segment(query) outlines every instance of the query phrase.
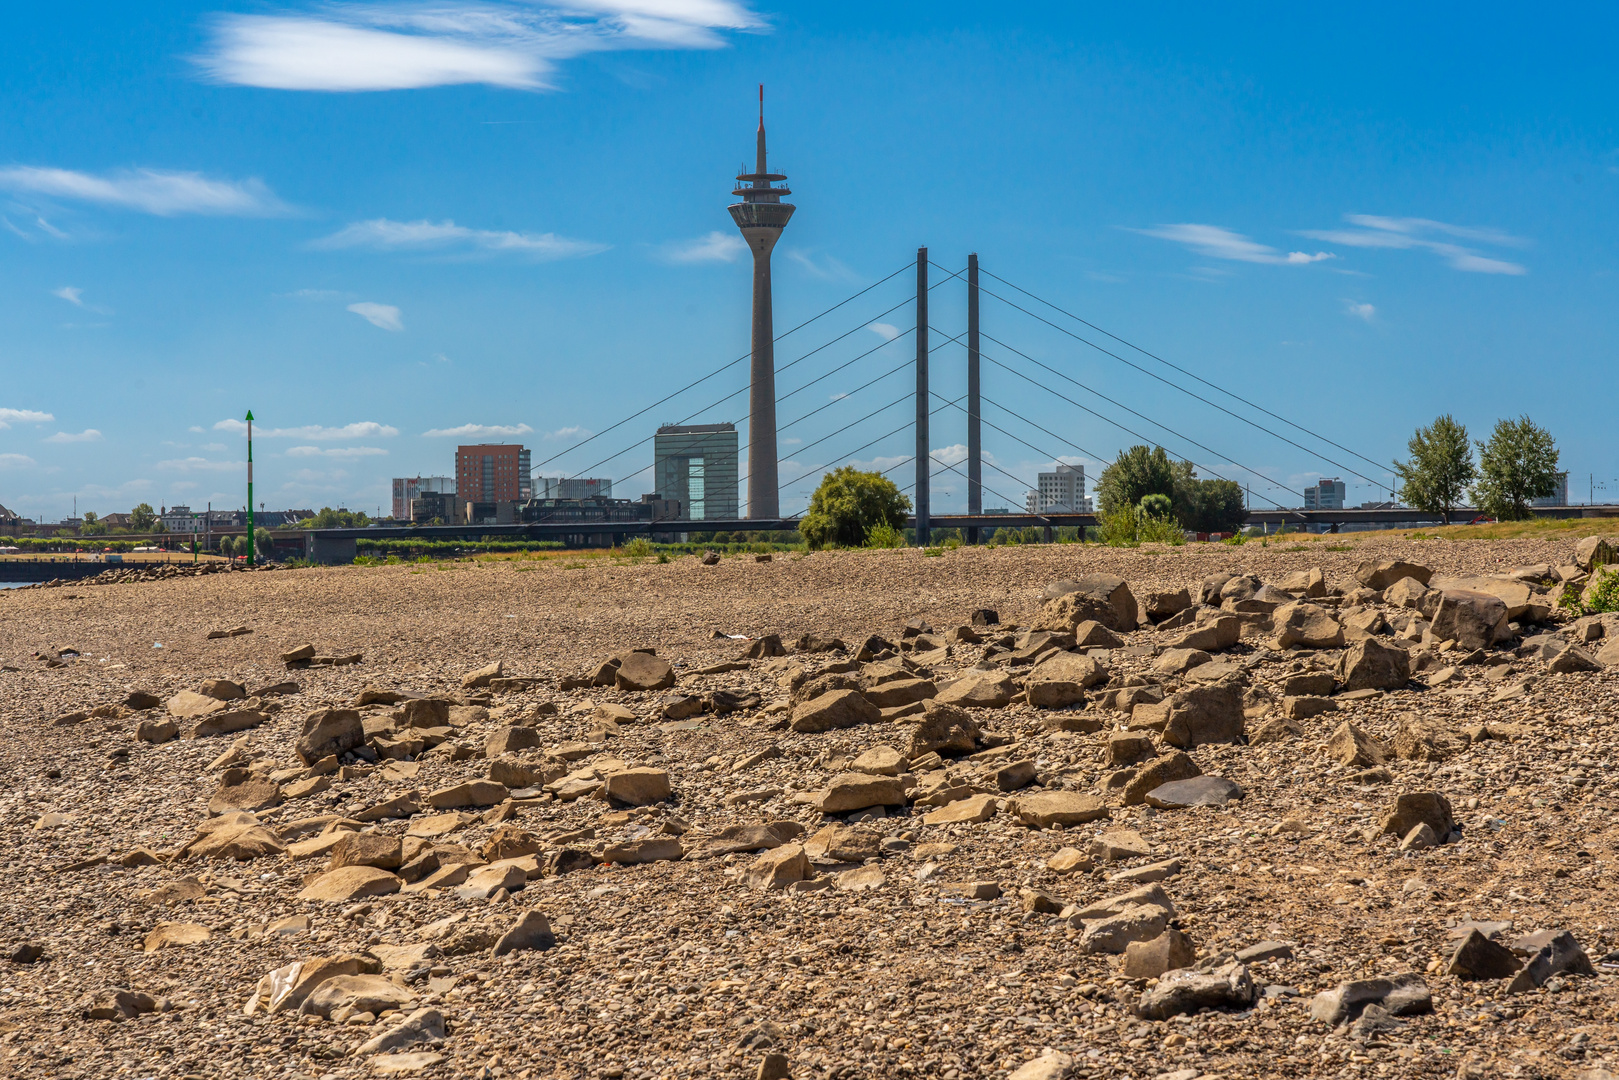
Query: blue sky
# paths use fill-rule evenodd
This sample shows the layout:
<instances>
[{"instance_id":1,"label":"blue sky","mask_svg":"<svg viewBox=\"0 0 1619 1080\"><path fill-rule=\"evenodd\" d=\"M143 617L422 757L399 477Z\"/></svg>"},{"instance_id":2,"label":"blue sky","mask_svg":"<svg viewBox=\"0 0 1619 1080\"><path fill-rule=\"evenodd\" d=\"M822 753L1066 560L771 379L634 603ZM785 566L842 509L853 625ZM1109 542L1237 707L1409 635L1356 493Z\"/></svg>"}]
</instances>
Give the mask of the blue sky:
<instances>
[{"instance_id":1,"label":"blue sky","mask_svg":"<svg viewBox=\"0 0 1619 1080\"><path fill-rule=\"evenodd\" d=\"M776 253L776 326L787 329L901 268L922 244L948 269L978 251L985 269L1314 433L1289 427L1023 298L1022 305L1253 422L1238 421L991 297L984 300L986 409L986 505L1012 502L1055 457L1099 467L1138 433L1285 506L1318 475L1344 477L1353 503L1372 498L1414 426L1451 411L1480 436L1500 417L1528 413L1557 436L1574 498L1619 498L1612 415L1619 158L1611 9L1370 6L1344 11L1063 5L747 4L723 0L577 0L573 3L94 4L9 11L0 59L0 503L34 518L180 502L235 507L245 502L240 416L255 410L258 498L271 506L387 508L389 476L450 473L457 441L524 441L548 475L609 475L631 499L649 489L650 435L658 421L745 420L744 363L612 431L609 426L747 351L750 272L725 209L738 165L752 156L756 83L765 82L772 163L789 174L798 211ZM849 332L780 375L784 511L801 509L821 467L850 460L889 468L912 451L908 402L912 275L903 273L778 344L778 366ZM963 287L949 280L933 292L934 384L947 400L964 393ZM959 463L965 438L960 409L938 403L930 443L940 461ZM937 468L934 508L964 506L960 475Z\"/></svg>"}]
</instances>

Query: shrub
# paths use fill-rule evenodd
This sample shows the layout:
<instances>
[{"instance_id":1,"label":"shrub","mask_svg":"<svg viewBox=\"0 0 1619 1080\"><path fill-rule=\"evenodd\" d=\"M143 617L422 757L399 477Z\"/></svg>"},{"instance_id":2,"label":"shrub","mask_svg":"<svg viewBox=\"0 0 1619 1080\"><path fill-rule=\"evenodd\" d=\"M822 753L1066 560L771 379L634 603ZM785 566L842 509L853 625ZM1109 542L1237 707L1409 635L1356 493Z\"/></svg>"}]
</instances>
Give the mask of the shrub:
<instances>
[{"instance_id":1,"label":"shrub","mask_svg":"<svg viewBox=\"0 0 1619 1080\"><path fill-rule=\"evenodd\" d=\"M624 553L629 556L640 557L651 556L654 552L653 544L645 537L635 537L624 546Z\"/></svg>"},{"instance_id":2,"label":"shrub","mask_svg":"<svg viewBox=\"0 0 1619 1080\"><path fill-rule=\"evenodd\" d=\"M868 539L879 526L885 526L903 540L902 530L912 503L891 480L876 472L862 472L850 466L845 466L825 475L812 497L808 511L800 523L799 532L813 549L835 546L853 547L867 545Z\"/></svg>"},{"instance_id":3,"label":"shrub","mask_svg":"<svg viewBox=\"0 0 1619 1080\"><path fill-rule=\"evenodd\" d=\"M886 523L882 523L875 526L867 532L864 544L865 548L899 548L905 546L905 537L901 531Z\"/></svg>"}]
</instances>

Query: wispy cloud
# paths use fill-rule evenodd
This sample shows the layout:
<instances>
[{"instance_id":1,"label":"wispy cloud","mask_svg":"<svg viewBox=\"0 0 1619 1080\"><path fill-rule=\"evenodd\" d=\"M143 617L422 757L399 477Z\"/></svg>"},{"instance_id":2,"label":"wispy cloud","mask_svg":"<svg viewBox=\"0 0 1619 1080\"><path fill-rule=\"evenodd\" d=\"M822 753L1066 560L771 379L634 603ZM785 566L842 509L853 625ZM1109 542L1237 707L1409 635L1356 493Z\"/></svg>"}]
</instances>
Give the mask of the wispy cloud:
<instances>
[{"instance_id":1,"label":"wispy cloud","mask_svg":"<svg viewBox=\"0 0 1619 1080\"><path fill-rule=\"evenodd\" d=\"M363 446L355 447L339 447L323 448L312 446L293 446L285 452L287 457L307 457L352 458L388 455L388 451L384 448Z\"/></svg>"},{"instance_id":2,"label":"wispy cloud","mask_svg":"<svg viewBox=\"0 0 1619 1080\"><path fill-rule=\"evenodd\" d=\"M486 425L470 423L452 428L427 430L422 434L426 437L452 437L459 438L479 436L516 436L532 433L533 429L525 423L513 425Z\"/></svg>"},{"instance_id":3,"label":"wispy cloud","mask_svg":"<svg viewBox=\"0 0 1619 1080\"><path fill-rule=\"evenodd\" d=\"M542 437L547 440L558 441L571 440L592 435L591 430L582 426L575 425L544 433Z\"/></svg>"},{"instance_id":4,"label":"wispy cloud","mask_svg":"<svg viewBox=\"0 0 1619 1080\"><path fill-rule=\"evenodd\" d=\"M34 459L26 455L15 453L0 453L0 469L13 469L33 467L36 463Z\"/></svg>"},{"instance_id":5,"label":"wispy cloud","mask_svg":"<svg viewBox=\"0 0 1619 1080\"><path fill-rule=\"evenodd\" d=\"M157 462L157 468L169 471L184 472L213 472L245 469L245 462L217 461L194 456L181 459L173 459Z\"/></svg>"},{"instance_id":6,"label":"wispy cloud","mask_svg":"<svg viewBox=\"0 0 1619 1080\"><path fill-rule=\"evenodd\" d=\"M710 262L734 262L748 251L747 246L741 236L735 233L714 230L702 237L690 240L670 242L659 249L659 256L664 261L677 264L692 264Z\"/></svg>"},{"instance_id":7,"label":"wispy cloud","mask_svg":"<svg viewBox=\"0 0 1619 1080\"><path fill-rule=\"evenodd\" d=\"M1336 230L1302 231L1301 235L1349 247L1402 250L1424 250L1444 258L1452 268L1466 272L1512 275L1525 275L1528 268L1518 263L1479 253L1475 248L1453 242L1459 240L1487 247L1527 247L1528 241L1491 227L1459 226L1422 218L1394 218L1375 215L1349 214L1344 217L1355 228Z\"/></svg>"},{"instance_id":8,"label":"wispy cloud","mask_svg":"<svg viewBox=\"0 0 1619 1080\"><path fill-rule=\"evenodd\" d=\"M1275 265L1304 265L1337 257L1328 252L1307 253L1300 251L1285 253L1221 226L1202 224L1184 223L1162 225L1130 231L1179 244L1202 256L1226 260Z\"/></svg>"},{"instance_id":9,"label":"wispy cloud","mask_svg":"<svg viewBox=\"0 0 1619 1080\"><path fill-rule=\"evenodd\" d=\"M146 169L123 170L98 176L66 169L22 166L0 169L0 190L96 204L166 216L189 214L221 216L271 216L288 213L289 209L258 179L235 181L210 178L199 173Z\"/></svg>"},{"instance_id":10,"label":"wispy cloud","mask_svg":"<svg viewBox=\"0 0 1619 1080\"><path fill-rule=\"evenodd\" d=\"M433 222L425 220L405 222L379 218L351 224L331 235L312 242L311 246L320 250L363 249L385 251L456 251L490 254L515 254L542 261L592 255L607 250L609 245L560 237L552 233L525 233L513 231L481 230L458 225L451 221Z\"/></svg>"},{"instance_id":11,"label":"wispy cloud","mask_svg":"<svg viewBox=\"0 0 1619 1080\"><path fill-rule=\"evenodd\" d=\"M78 433L72 433L59 431L41 441L53 444L63 444L97 442L103 441L103 435L98 429L88 428Z\"/></svg>"},{"instance_id":12,"label":"wispy cloud","mask_svg":"<svg viewBox=\"0 0 1619 1080\"><path fill-rule=\"evenodd\" d=\"M347 306L347 310L360 316L377 327L394 332L402 331L403 327L400 317L400 309L395 306L366 301L354 303Z\"/></svg>"},{"instance_id":13,"label":"wispy cloud","mask_svg":"<svg viewBox=\"0 0 1619 1080\"><path fill-rule=\"evenodd\" d=\"M53 290L51 294L81 308L85 306L82 299L83 289L70 286L63 287Z\"/></svg>"},{"instance_id":14,"label":"wispy cloud","mask_svg":"<svg viewBox=\"0 0 1619 1080\"><path fill-rule=\"evenodd\" d=\"M797 249L788 249L786 256L812 276L823 280L846 281L858 281L860 276L835 257L824 255L817 257L812 253Z\"/></svg>"},{"instance_id":15,"label":"wispy cloud","mask_svg":"<svg viewBox=\"0 0 1619 1080\"><path fill-rule=\"evenodd\" d=\"M890 324L879 322L875 322L866 327L883 338L888 341L892 341L898 338L901 334L900 329Z\"/></svg>"},{"instance_id":16,"label":"wispy cloud","mask_svg":"<svg viewBox=\"0 0 1619 1080\"><path fill-rule=\"evenodd\" d=\"M0 407L0 430L8 429L13 422L20 423L48 423L54 421L55 417L50 413L34 410L8 408Z\"/></svg>"},{"instance_id":17,"label":"wispy cloud","mask_svg":"<svg viewBox=\"0 0 1619 1080\"><path fill-rule=\"evenodd\" d=\"M1346 313L1354 317L1370 322L1375 317L1376 311L1375 307L1370 303L1344 300Z\"/></svg>"},{"instance_id":18,"label":"wispy cloud","mask_svg":"<svg viewBox=\"0 0 1619 1080\"><path fill-rule=\"evenodd\" d=\"M459 5L421 6L398 3L329 3L317 14L224 15L214 21L210 49L196 61L207 77L222 83L288 90L345 92L394 90L474 83L531 91L553 89L556 62L590 52L619 49L709 49L725 45L721 31L762 29L764 21L741 5L724 0L572 0L564 5L486 1Z\"/></svg>"},{"instance_id":19,"label":"wispy cloud","mask_svg":"<svg viewBox=\"0 0 1619 1080\"><path fill-rule=\"evenodd\" d=\"M399 434L398 428L372 421L363 421L336 427L313 425L289 428L257 428L254 433L257 438L288 438L313 441L335 441L381 437L393 437ZM243 420L227 419L214 423L213 430L230 432L243 435L247 434L247 425Z\"/></svg>"}]
</instances>

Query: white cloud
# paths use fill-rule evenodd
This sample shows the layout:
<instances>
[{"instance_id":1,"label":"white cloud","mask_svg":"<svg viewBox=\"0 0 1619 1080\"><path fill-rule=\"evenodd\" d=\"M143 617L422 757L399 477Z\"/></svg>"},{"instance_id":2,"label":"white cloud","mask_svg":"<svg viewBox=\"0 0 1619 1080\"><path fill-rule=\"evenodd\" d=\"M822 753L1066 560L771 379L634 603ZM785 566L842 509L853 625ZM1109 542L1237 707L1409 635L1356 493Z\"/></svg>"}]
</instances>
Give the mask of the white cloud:
<instances>
[{"instance_id":1,"label":"white cloud","mask_svg":"<svg viewBox=\"0 0 1619 1080\"><path fill-rule=\"evenodd\" d=\"M199 173L146 169L125 170L101 176L64 169L20 166L0 169L0 189L135 210L161 216L188 214L224 216L269 216L287 213L289 209L260 180L231 181L208 178Z\"/></svg>"},{"instance_id":2,"label":"white cloud","mask_svg":"<svg viewBox=\"0 0 1619 1080\"><path fill-rule=\"evenodd\" d=\"M9 429L11 422L26 423L45 423L54 421L55 417L49 413L33 410L6 408L0 408L0 430Z\"/></svg>"},{"instance_id":3,"label":"white cloud","mask_svg":"<svg viewBox=\"0 0 1619 1080\"><path fill-rule=\"evenodd\" d=\"M1348 214L1344 219L1356 228L1336 230L1304 231L1301 235L1345 246L1374 249L1403 250L1424 250L1444 258L1452 268L1466 272L1520 276L1529 271L1521 264L1481 254L1472 248L1451 241L1457 239L1488 246L1526 248L1528 241L1491 227L1459 226L1422 218L1393 218L1376 215Z\"/></svg>"},{"instance_id":4,"label":"white cloud","mask_svg":"<svg viewBox=\"0 0 1619 1080\"><path fill-rule=\"evenodd\" d=\"M892 341L896 339L901 335L901 331L893 325L879 322L875 322L866 327L874 332L888 341Z\"/></svg>"},{"instance_id":5,"label":"white cloud","mask_svg":"<svg viewBox=\"0 0 1619 1080\"><path fill-rule=\"evenodd\" d=\"M1350 300L1345 300L1346 312L1350 315L1369 322L1375 317L1376 309L1371 303L1357 302Z\"/></svg>"},{"instance_id":6,"label":"white cloud","mask_svg":"<svg viewBox=\"0 0 1619 1080\"><path fill-rule=\"evenodd\" d=\"M11 469L32 467L36 464L35 460L25 455L16 453L0 453L0 469Z\"/></svg>"},{"instance_id":7,"label":"white cloud","mask_svg":"<svg viewBox=\"0 0 1619 1080\"><path fill-rule=\"evenodd\" d=\"M818 259L811 253L797 249L791 249L786 252L787 257L800 266L812 276L823 280L846 281L858 281L859 276L839 260L831 256L822 256Z\"/></svg>"},{"instance_id":8,"label":"white cloud","mask_svg":"<svg viewBox=\"0 0 1619 1080\"><path fill-rule=\"evenodd\" d=\"M555 431L545 432L541 438L555 441L575 439L593 434L589 429L582 426L575 425L562 428Z\"/></svg>"},{"instance_id":9,"label":"white cloud","mask_svg":"<svg viewBox=\"0 0 1619 1080\"><path fill-rule=\"evenodd\" d=\"M378 447L345 447L321 448L313 446L293 446L286 451L286 457L311 457L318 456L332 458L350 458L387 455L388 450Z\"/></svg>"},{"instance_id":10,"label":"white cloud","mask_svg":"<svg viewBox=\"0 0 1619 1080\"><path fill-rule=\"evenodd\" d=\"M345 92L392 90L475 83L529 91L551 89L556 61L594 51L641 48L670 49L717 48L726 43L717 31L762 28L759 17L730 0L571 0L564 6L486 1L455 6L422 7L398 3L330 4L315 15L226 15L215 20L210 51L196 62L214 81L273 89Z\"/></svg>"},{"instance_id":11,"label":"white cloud","mask_svg":"<svg viewBox=\"0 0 1619 1080\"><path fill-rule=\"evenodd\" d=\"M461 438L479 436L516 436L532 433L533 429L525 423L514 425L485 425L469 423L453 428L428 430L422 434L426 437L448 437Z\"/></svg>"},{"instance_id":12,"label":"white cloud","mask_svg":"<svg viewBox=\"0 0 1619 1080\"><path fill-rule=\"evenodd\" d=\"M340 427L328 427L313 425L291 428L257 428L254 433L257 438L290 438L314 441L329 441L381 437L394 437L400 433L397 428L372 421L351 423ZM243 420L227 419L215 423L212 429L246 435L247 425Z\"/></svg>"},{"instance_id":13,"label":"white cloud","mask_svg":"<svg viewBox=\"0 0 1619 1080\"><path fill-rule=\"evenodd\" d=\"M477 229L457 225L452 221L432 222L425 220L402 222L381 218L351 224L331 235L313 242L311 247L324 250L355 248L388 251L424 251L458 249L487 253L505 253L522 255L538 260L549 260L592 255L607 250L609 245L560 237L552 233L539 234Z\"/></svg>"},{"instance_id":14,"label":"white cloud","mask_svg":"<svg viewBox=\"0 0 1619 1080\"><path fill-rule=\"evenodd\" d=\"M374 325L385 330L396 332L403 331L399 307L372 302L357 302L347 306L347 310L360 316Z\"/></svg>"},{"instance_id":15,"label":"white cloud","mask_svg":"<svg viewBox=\"0 0 1619 1080\"><path fill-rule=\"evenodd\" d=\"M98 429L88 428L79 433L58 432L42 441L47 443L58 444L97 442L103 440L103 435Z\"/></svg>"},{"instance_id":16,"label":"white cloud","mask_svg":"<svg viewBox=\"0 0 1619 1080\"><path fill-rule=\"evenodd\" d=\"M245 470L245 462L220 462L193 456L188 458L165 460L157 463L157 468L170 471L187 472L197 472Z\"/></svg>"},{"instance_id":17,"label":"white cloud","mask_svg":"<svg viewBox=\"0 0 1619 1080\"><path fill-rule=\"evenodd\" d=\"M83 289L70 286L65 286L52 291L52 295L62 299L81 308L85 306L82 300Z\"/></svg>"},{"instance_id":18,"label":"white cloud","mask_svg":"<svg viewBox=\"0 0 1619 1080\"><path fill-rule=\"evenodd\" d=\"M836 401L841 400L849 396L848 392L835 392L829 395L829 401Z\"/></svg>"},{"instance_id":19,"label":"white cloud","mask_svg":"<svg viewBox=\"0 0 1619 1080\"><path fill-rule=\"evenodd\" d=\"M1272 247L1257 242L1244 235L1216 225L1184 223L1159 225L1151 228L1130 230L1141 234L1181 244L1197 254L1218 259L1276 265L1301 265L1336 258L1332 253L1318 252L1312 255L1304 252L1283 253Z\"/></svg>"},{"instance_id":20,"label":"white cloud","mask_svg":"<svg viewBox=\"0 0 1619 1080\"><path fill-rule=\"evenodd\" d=\"M748 251L747 245L739 234L715 230L697 239L673 242L664 245L660 250L660 257L665 261L678 264L689 264L709 262L734 262Z\"/></svg>"}]
</instances>

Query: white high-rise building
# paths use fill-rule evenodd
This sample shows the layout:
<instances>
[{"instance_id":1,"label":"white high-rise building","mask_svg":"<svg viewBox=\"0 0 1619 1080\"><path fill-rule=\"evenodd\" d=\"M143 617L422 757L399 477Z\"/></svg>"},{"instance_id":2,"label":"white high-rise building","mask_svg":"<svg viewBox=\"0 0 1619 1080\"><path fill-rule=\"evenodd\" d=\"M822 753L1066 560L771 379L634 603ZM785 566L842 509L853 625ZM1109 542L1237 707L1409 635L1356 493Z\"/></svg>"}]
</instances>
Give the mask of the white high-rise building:
<instances>
[{"instance_id":1,"label":"white high-rise building","mask_svg":"<svg viewBox=\"0 0 1619 1080\"><path fill-rule=\"evenodd\" d=\"M1038 474L1038 492L1030 494L1037 497L1038 509L1031 508L1031 512L1052 513L1091 513L1091 503L1085 493L1085 474L1083 465L1058 464L1053 472L1042 472Z\"/></svg>"}]
</instances>

